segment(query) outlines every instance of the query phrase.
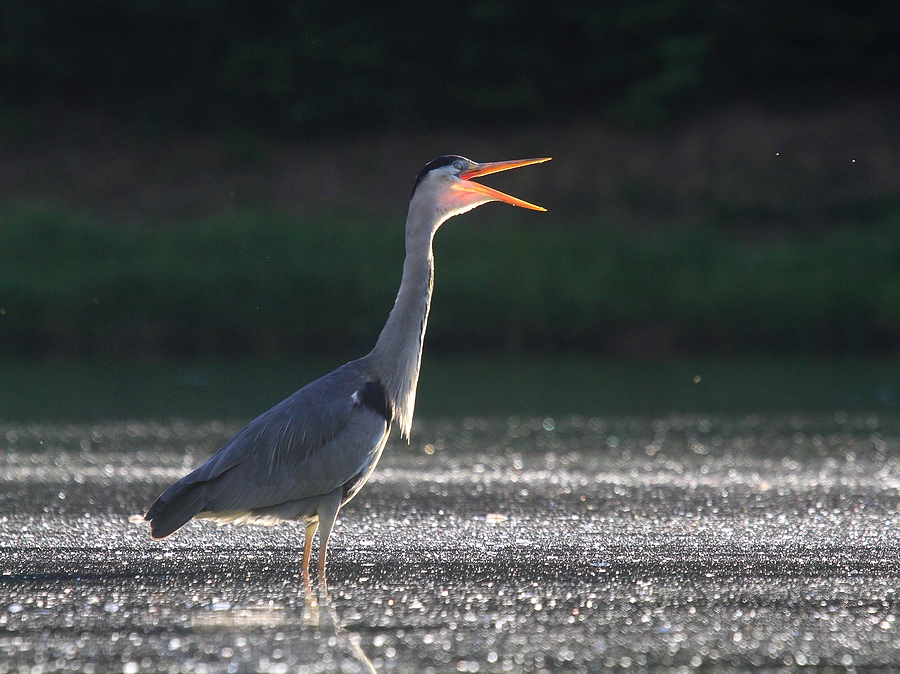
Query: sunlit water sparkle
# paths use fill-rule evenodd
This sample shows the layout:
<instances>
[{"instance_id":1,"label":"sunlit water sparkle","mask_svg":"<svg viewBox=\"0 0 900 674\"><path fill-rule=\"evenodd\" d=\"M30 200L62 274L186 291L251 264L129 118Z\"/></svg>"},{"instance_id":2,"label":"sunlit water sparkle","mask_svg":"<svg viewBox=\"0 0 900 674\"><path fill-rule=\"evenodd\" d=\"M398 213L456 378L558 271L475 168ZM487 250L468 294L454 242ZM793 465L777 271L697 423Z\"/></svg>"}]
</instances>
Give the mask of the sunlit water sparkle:
<instances>
[{"instance_id":1,"label":"sunlit water sparkle","mask_svg":"<svg viewBox=\"0 0 900 674\"><path fill-rule=\"evenodd\" d=\"M300 525L235 528L195 522L165 542L150 542L146 527L134 521L164 487L204 461L240 424L136 421L93 425L0 424L0 627L0 671L294 672L599 671L603 668L773 668L793 666L888 666L900 659L900 638L896 626L900 547L896 534L900 501L900 416L839 414L831 416L735 417L457 419L417 424L412 445L392 442L371 482L343 512L332 540L328 596L309 606L299 579Z\"/></svg>"}]
</instances>

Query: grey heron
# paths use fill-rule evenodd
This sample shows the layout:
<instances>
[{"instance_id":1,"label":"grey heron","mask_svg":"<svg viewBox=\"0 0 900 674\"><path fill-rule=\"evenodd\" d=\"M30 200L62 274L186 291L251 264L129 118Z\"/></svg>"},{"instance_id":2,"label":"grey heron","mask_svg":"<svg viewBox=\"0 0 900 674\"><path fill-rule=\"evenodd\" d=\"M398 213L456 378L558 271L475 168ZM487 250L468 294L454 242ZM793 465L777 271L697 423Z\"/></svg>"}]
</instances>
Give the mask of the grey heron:
<instances>
[{"instance_id":1,"label":"grey heron","mask_svg":"<svg viewBox=\"0 0 900 674\"><path fill-rule=\"evenodd\" d=\"M494 200L540 212L544 209L471 180L480 176L543 162L550 158L481 163L450 154L431 161L418 173L410 201L405 231L406 252L400 287L393 307L372 351L313 381L248 424L198 468L164 491L145 515L154 539L166 538L196 516L223 522L271 524L287 520L303 520L306 524L302 569L306 587L310 587L309 566L313 537L319 529L318 571L324 586L327 544L340 508L357 494L376 468L395 421L403 438L410 438L426 326L431 300L434 264L432 242L437 229L448 219Z\"/></svg>"}]
</instances>

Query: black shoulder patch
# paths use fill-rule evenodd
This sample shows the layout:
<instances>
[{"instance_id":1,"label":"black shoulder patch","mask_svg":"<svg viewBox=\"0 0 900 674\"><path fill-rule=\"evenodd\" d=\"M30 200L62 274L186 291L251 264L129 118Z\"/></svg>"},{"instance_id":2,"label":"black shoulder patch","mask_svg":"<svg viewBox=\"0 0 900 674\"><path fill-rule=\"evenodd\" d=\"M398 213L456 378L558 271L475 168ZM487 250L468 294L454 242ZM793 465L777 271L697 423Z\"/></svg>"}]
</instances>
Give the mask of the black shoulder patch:
<instances>
[{"instance_id":1,"label":"black shoulder patch","mask_svg":"<svg viewBox=\"0 0 900 674\"><path fill-rule=\"evenodd\" d=\"M371 410L382 416L389 424L393 418L393 408L382 385L376 381L371 381L364 384L357 393L357 404Z\"/></svg>"},{"instance_id":2,"label":"black shoulder patch","mask_svg":"<svg viewBox=\"0 0 900 674\"><path fill-rule=\"evenodd\" d=\"M463 157L456 155L445 155L434 159L425 165L419 173L416 178L412 193L413 194L420 183L429 172L433 170L441 167L450 165L457 160L461 160L467 163L470 161Z\"/></svg>"}]
</instances>

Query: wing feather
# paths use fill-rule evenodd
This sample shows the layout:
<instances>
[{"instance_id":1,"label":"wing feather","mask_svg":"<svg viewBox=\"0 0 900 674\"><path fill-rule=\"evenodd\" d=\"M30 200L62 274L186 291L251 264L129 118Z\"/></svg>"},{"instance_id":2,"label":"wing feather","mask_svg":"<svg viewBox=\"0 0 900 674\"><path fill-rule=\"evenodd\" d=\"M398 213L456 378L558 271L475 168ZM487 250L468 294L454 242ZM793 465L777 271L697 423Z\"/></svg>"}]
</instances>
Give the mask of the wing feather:
<instances>
[{"instance_id":1,"label":"wing feather","mask_svg":"<svg viewBox=\"0 0 900 674\"><path fill-rule=\"evenodd\" d=\"M244 512L324 495L351 480L367 468L375 451L381 451L390 421L373 410L356 403L352 396L371 379L363 361L354 361L309 384L260 416L239 432L205 463L162 494L159 506L186 490L204 485L205 501L202 512Z\"/></svg>"}]
</instances>

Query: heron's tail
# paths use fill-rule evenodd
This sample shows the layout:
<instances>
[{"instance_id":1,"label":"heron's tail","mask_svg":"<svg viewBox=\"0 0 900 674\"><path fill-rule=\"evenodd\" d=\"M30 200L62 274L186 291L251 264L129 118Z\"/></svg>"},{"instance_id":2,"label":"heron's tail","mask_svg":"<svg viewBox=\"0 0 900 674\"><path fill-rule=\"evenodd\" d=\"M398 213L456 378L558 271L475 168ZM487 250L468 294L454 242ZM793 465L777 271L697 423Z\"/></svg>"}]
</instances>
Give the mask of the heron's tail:
<instances>
[{"instance_id":1,"label":"heron's tail","mask_svg":"<svg viewBox=\"0 0 900 674\"><path fill-rule=\"evenodd\" d=\"M144 519L150 523L152 539L162 539L173 533L184 525L207 506L207 483L184 483L178 483L167 489L151 507L146 514Z\"/></svg>"}]
</instances>

